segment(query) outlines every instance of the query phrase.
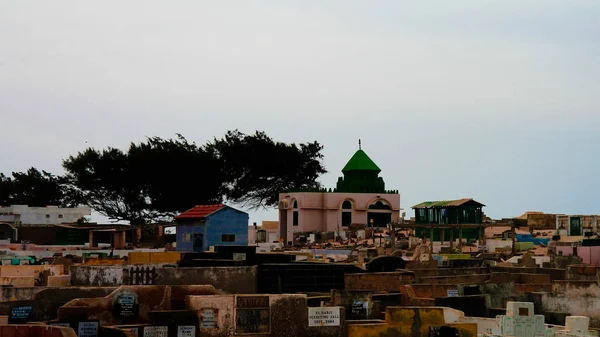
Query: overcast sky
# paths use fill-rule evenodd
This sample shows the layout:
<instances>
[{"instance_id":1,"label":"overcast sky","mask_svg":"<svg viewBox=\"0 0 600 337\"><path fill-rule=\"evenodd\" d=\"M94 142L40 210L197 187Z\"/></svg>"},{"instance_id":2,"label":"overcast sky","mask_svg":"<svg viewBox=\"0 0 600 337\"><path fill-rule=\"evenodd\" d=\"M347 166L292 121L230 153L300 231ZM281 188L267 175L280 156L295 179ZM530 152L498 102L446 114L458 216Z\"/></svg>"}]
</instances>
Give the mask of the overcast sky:
<instances>
[{"instance_id":1,"label":"overcast sky","mask_svg":"<svg viewBox=\"0 0 600 337\"><path fill-rule=\"evenodd\" d=\"M259 128L275 139L288 142L320 141L324 146L325 164L330 172L320 180L328 187L333 187L343 166L357 148L357 139L362 138L363 148L380 167L388 189L400 189L403 206L411 216L410 206L422 201L472 197L488 206L483 211L495 218L517 216L528 210L567 213L600 213L600 0L474 1L223 1L52 1L0 0L0 172L22 171L32 166L62 174L61 160L89 146L125 148L130 141L141 141L146 136L172 137L178 132L198 144L236 128L249 133ZM277 219L276 211L251 212L251 222Z\"/></svg>"}]
</instances>

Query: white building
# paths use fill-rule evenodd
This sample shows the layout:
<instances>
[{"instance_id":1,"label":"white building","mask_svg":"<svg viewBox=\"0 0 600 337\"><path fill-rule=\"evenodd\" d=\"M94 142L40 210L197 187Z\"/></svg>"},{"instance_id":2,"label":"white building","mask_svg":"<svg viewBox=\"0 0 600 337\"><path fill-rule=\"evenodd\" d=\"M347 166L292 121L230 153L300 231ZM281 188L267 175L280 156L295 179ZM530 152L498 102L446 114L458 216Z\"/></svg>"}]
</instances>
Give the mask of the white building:
<instances>
[{"instance_id":1,"label":"white building","mask_svg":"<svg viewBox=\"0 0 600 337\"><path fill-rule=\"evenodd\" d=\"M16 224L39 225L48 225L66 223L72 223L76 222L83 217L91 215L91 209L88 207L62 208L57 206L37 207L30 207L26 205L13 205L9 206L0 206L0 222Z\"/></svg>"}]
</instances>

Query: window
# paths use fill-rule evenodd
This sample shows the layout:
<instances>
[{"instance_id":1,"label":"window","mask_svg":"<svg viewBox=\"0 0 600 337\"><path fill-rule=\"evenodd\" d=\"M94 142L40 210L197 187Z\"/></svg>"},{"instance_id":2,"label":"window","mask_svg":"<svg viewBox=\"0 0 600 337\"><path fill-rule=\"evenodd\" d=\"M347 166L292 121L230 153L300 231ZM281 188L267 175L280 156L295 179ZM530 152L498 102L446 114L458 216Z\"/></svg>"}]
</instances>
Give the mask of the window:
<instances>
[{"instance_id":1,"label":"window","mask_svg":"<svg viewBox=\"0 0 600 337\"><path fill-rule=\"evenodd\" d=\"M61 219L63 218L63 214L58 214L58 218Z\"/></svg>"},{"instance_id":2,"label":"window","mask_svg":"<svg viewBox=\"0 0 600 337\"><path fill-rule=\"evenodd\" d=\"M293 226L298 226L299 224L299 216L298 211L293 211Z\"/></svg>"},{"instance_id":3,"label":"window","mask_svg":"<svg viewBox=\"0 0 600 337\"><path fill-rule=\"evenodd\" d=\"M190 233L183 233L183 242L192 242L192 234Z\"/></svg>"},{"instance_id":4,"label":"window","mask_svg":"<svg viewBox=\"0 0 600 337\"><path fill-rule=\"evenodd\" d=\"M370 209L385 210L389 210L393 209L390 207L390 205L384 203L380 200L373 204L371 204L368 208Z\"/></svg>"},{"instance_id":5,"label":"window","mask_svg":"<svg viewBox=\"0 0 600 337\"><path fill-rule=\"evenodd\" d=\"M223 234L222 237L222 242L235 242L235 235L233 234Z\"/></svg>"},{"instance_id":6,"label":"window","mask_svg":"<svg viewBox=\"0 0 600 337\"><path fill-rule=\"evenodd\" d=\"M50 217L49 213L48 215L47 213L45 216L46 219L49 219Z\"/></svg>"},{"instance_id":7,"label":"window","mask_svg":"<svg viewBox=\"0 0 600 337\"><path fill-rule=\"evenodd\" d=\"M342 205L342 209L350 209L348 210L352 209L352 204L349 200L345 200L347 201L344 201Z\"/></svg>"},{"instance_id":8,"label":"window","mask_svg":"<svg viewBox=\"0 0 600 337\"><path fill-rule=\"evenodd\" d=\"M298 205L297 200L294 200L293 204L293 208L295 209L298 209Z\"/></svg>"}]
</instances>

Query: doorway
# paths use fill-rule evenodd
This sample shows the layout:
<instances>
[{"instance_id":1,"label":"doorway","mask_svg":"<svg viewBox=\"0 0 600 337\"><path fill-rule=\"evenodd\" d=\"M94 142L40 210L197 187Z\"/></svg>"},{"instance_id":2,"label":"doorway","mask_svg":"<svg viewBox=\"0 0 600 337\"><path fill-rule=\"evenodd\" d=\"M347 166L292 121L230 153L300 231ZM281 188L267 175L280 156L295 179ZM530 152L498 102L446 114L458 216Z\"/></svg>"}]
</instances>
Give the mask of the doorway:
<instances>
[{"instance_id":1,"label":"doorway","mask_svg":"<svg viewBox=\"0 0 600 337\"><path fill-rule=\"evenodd\" d=\"M570 220L570 228L569 235L572 236L582 236L581 219L578 217L571 217Z\"/></svg>"},{"instance_id":2,"label":"doorway","mask_svg":"<svg viewBox=\"0 0 600 337\"><path fill-rule=\"evenodd\" d=\"M202 252L203 250L203 234L193 234L193 251L198 252Z\"/></svg>"}]
</instances>

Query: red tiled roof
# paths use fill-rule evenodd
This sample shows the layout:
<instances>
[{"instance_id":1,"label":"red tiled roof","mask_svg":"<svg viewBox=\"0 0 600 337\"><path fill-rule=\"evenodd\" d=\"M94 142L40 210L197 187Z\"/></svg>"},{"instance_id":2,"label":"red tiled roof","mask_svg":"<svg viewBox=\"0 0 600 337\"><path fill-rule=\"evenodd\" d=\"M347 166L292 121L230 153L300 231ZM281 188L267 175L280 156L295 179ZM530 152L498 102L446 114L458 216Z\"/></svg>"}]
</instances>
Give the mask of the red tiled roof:
<instances>
[{"instance_id":1,"label":"red tiled roof","mask_svg":"<svg viewBox=\"0 0 600 337\"><path fill-rule=\"evenodd\" d=\"M201 219L223 208L225 206L222 204L215 204L211 205L198 205L178 215L175 219Z\"/></svg>"}]
</instances>

